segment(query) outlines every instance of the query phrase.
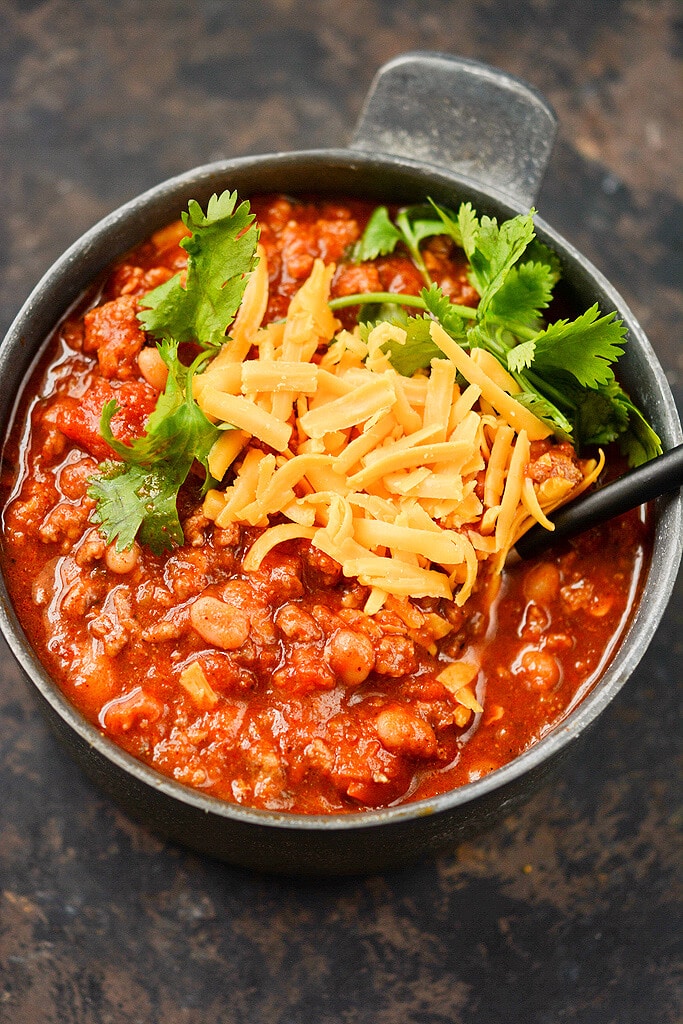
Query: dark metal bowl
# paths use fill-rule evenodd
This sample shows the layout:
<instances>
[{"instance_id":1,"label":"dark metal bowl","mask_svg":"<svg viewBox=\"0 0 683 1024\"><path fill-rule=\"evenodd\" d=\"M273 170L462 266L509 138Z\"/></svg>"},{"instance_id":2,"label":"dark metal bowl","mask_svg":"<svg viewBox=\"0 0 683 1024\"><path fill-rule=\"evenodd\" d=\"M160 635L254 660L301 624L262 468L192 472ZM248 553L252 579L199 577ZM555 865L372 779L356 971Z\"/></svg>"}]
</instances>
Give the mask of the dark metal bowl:
<instances>
[{"instance_id":1,"label":"dark metal bowl","mask_svg":"<svg viewBox=\"0 0 683 1024\"><path fill-rule=\"evenodd\" d=\"M213 192L231 188L244 197L265 192L341 194L398 202L423 201L426 195L452 206L468 198L478 210L504 219L527 210L537 191L553 142L556 118L541 96L517 80L485 66L438 54L408 54L383 67L375 81L350 148L251 157L206 165L159 185L106 217L72 246L39 283L20 312L0 348L0 430L6 435L16 410L17 396L50 331L91 281L116 258L178 215L192 197L204 203ZM598 685L567 719L526 753L487 777L435 798L398 807L347 815L309 816L263 811L226 803L175 783L123 752L69 704L37 658L18 621L3 579L0 583L0 626L15 656L33 684L43 711L61 740L87 773L134 817L168 838L236 864L289 873L330 874L375 870L414 859L457 842L496 821L532 793L606 707L637 666L663 614L674 583L682 546L682 503L679 495L656 502L654 550L641 602L619 650ZM683 439L671 392L651 346L626 304L595 267L539 218L536 233L560 255L565 281L582 309L597 301L604 313L614 309L628 327L629 342L620 367L621 380L647 414L668 449Z\"/></svg>"}]
</instances>

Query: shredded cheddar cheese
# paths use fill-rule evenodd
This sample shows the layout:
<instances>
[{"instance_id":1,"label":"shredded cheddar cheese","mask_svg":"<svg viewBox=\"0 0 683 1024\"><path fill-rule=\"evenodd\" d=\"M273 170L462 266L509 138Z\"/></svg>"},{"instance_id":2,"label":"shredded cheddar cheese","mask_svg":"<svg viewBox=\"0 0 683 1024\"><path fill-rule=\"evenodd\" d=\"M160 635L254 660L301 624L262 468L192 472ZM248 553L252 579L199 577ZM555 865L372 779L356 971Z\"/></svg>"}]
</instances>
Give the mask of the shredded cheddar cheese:
<instances>
[{"instance_id":1,"label":"shredded cheddar cheese","mask_svg":"<svg viewBox=\"0 0 683 1024\"><path fill-rule=\"evenodd\" d=\"M195 378L195 396L203 412L227 427L209 456L211 473L224 484L206 493L204 514L221 526L236 523L265 528L246 556L245 569L255 571L275 545L301 537L340 563L344 575L370 588L364 611L373 615L389 601L417 612L407 598L442 597L462 606L474 589L482 562L499 572L515 540L536 521L552 529L546 514L572 494L588 486L601 470L601 462L584 464L581 484L554 475L537 485L528 474L532 442L549 437L550 428L514 399L517 383L487 352L467 353L434 321L430 335L444 356L432 361L430 373L404 378L394 369L384 350L385 342L406 340L401 327L379 323L364 342L358 331L342 331L328 304L333 268L316 259L311 275L292 299L285 322L261 327L267 301L268 273L265 253L261 252L258 268L250 281L231 341L203 374ZM442 681L463 709L481 711L472 688L476 665L446 668Z\"/></svg>"}]
</instances>

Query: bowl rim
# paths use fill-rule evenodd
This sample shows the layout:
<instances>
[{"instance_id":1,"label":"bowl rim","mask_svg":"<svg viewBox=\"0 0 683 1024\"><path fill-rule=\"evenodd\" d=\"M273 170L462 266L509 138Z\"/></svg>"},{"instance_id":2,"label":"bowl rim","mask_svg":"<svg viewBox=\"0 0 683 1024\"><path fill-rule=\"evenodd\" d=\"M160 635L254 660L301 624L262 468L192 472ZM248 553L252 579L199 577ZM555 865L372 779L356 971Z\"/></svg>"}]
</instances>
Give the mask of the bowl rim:
<instances>
[{"instance_id":1,"label":"bowl rim","mask_svg":"<svg viewBox=\"0 0 683 1024\"><path fill-rule=\"evenodd\" d=\"M657 499L657 522L653 554L660 544L666 555L657 578L657 592L645 601L652 565L648 570L641 599L607 667L592 688L568 716L522 754L484 777L433 797L388 807L330 814L303 814L250 807L210 796L167 777L117 746L70 703L40 661L22 629L7 590L4 573L0 573L0 628L17 662L50 707L87 745L124 772L154 790L212 816L253 825L292 830L352 831L365 830L444 812L464 806L505 787L541 765L573 741L602 713L637 667L661 619L673 589L683 549L683 494ZM312 161L350 173L359 168L396 171L414 180L424 177L438 186L473 192L514 213L527 211L506 194L459 173L413 159L341 148L302 150L242 157L203 164L159 183L110 212L76 240L47 270L25 301L0 346L0 376L17 345L25 345L24 330L56 290L64 276L142 212L150 212L190 186L203 189L220 176L262 168L291 169ZM537 233L573 264L580 267L595 290L600 290L625 321L641 358L648 363L660 398L658 409L666 448L683 442L683 432L669 384L650 342L620 294L591 262L539 216L534 217ZM102 268L133 246L134 240L111 252ZM42 334L33 354L33 365L43 350L48 335ZM7 437L16 413L16 403L8 415L3 441ZM70 303L65 303L52 318L53 327L62 318ZM137 241L150 236L147 229Z\"/></svg>"}]
</instances>

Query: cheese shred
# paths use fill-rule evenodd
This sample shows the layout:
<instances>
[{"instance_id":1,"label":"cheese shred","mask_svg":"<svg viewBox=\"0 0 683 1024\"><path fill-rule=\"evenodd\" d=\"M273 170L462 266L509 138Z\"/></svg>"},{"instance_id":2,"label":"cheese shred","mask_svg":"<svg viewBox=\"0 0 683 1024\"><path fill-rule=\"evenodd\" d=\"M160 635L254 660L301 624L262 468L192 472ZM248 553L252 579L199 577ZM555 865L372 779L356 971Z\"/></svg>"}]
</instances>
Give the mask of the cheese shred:
<instances>
[{"instance_id":1,"label":"cheese shred","mask_svg":"<svg viewBox=\"0 0 683 1024\"><path fill-rule=\"evenodd\" d=\"M411 609L410 598L440 598L462 605L476 587L482 567L498 573L517 538L536 522L552 530L548 512L587 486L598 475L603 462L580 463L566 455L554 461L546 478L537 482L530 472L534 442L549 448L550 428L514 399L517 384L495 360L466 352L434 321L430 336L443 355L409 379L396 372L383 348L387 340L405 341L405 331L391 324L378 324L364 342L359 331L342 331L328 304L334 267L316 259L310 276L292 299L285 322L261 327L266 306L268 271L265 253L260 249L258 272L245 296L232 342L195 381L195 396L201 409L226 429L209 456L211 474L222 483L206 493L203 512L220 527L242 524L264 529L245 556L244 570L257 571L270 551L285 542L303 538L339 563L344 575L369 588L364 611L374 615L386 606ZM477 667L466 665L441 680L464 708L481 710L471 688ZM210 694L194 665L186 674L185 686L195 699L210 703Z\"/></svg>"}]
</instances>

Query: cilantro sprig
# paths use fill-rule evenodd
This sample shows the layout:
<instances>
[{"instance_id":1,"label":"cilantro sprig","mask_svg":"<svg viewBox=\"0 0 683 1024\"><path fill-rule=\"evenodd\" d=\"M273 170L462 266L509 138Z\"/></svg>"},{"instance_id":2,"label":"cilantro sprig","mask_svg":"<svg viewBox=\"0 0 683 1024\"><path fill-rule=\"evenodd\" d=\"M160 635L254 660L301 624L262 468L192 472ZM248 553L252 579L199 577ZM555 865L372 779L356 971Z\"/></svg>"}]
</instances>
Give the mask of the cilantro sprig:
<instances>
[{"instance_id":1,"label":"cilantro sprig","mask_svg":"<svg viewBox=\"0 0 683 1024\"><path fill-rule=\"evenodd\" d=\"M371 261L382 255L388 255L394 251L398 243L402 243L408 250L415 264L420 271L427 285L431 283L421 252L420 245L426 238L443 233L441 221L430 208L424 205L418 205L405 208L398 213L395 223L391 221L387 207L383 206L377 207L371 216L362 237L352 250L352 257L356 262Z\"/></svg>"},{"instance_id":2,"label":"cilantro sprig","mask_svg":"<svg viewBox=\"0 0 683 1024\"><path fill-rule=\"evenodd\" d=\"M226 332L240 305L249 276L257 263L256 249L258 233L247 201L236 207L236 192L211 197L205 215L198 203L192 200L182 220L192 233L179 243L188 251L187 275L178 274L143 297L138 318L144 329L161 340L157 348L168 369L167 384L146 424L146 433L127 445L116 439L110 426L118 408L115 399L104 405L99 431L121 461L109 460L101 465L99 473L91 478L88 495L97 502L91 518L100 526L108 544L115 542L117 551L128 549L137 537L157 555L184 542L177 507L178 492L185 482L196 459L205 469L204 491L214 483L209 472L208 455L221 431L205 416L192 396L192 377L226 340ZM180 343L195 342L202 350L188 368L177 356Z\"/></svg>"},{"instance_id":3,"label":"cilantro sprig","mask_svg":"<svg viewBox=\"0 0 683 1024\"><path fill-rule=\"evenodd\" d=\"M407 207L392 222L387 207L376 208L363 235L350 254L355 261L392 253L399 243L405 246L427 282L419 297L384 293L355 294L331 301L332 309L361 305L360 319L368 324L387 318L406 330L406 343L389 342L385 349L395 368L406 377L429 366L432 359L443 355L430 338L429 325L435 319L464 348L484 347L510 372L522 391L514 397L548 424L556 435L580 446L618 441L631 466L636 466L662 452L660 439L616 380L612 366L624 352L627 332L613 312L602 316L596 304L575 319L544 325L543 318L560 274L558 257L534 236L533 210L499 224L495 218L479 217L470 203L462 203L457 213L432 203L430 207ZM418 246L431 235L446 235L465 252L469 266L469 280L480 296L476 309L454 303L429 278Z\"/></svg>"},{"instance_id":4,"label":"cilantro sprig","mask_svg":"<svg viewBox=\"0 0 683 1024\"><path fill-rule=\"evenodd\" d=\"M108 544L116 541L117 551L129 548L137 537L157 555L184 541L177 509L178 491L187 478L196 458L206 471L204 490L213 483L208 466L208 455L220 432L202 412L192 396L192 380L197 369L207 357L201 354L188 369L178 360L177 341L164 340L158 349L168 369L166 386L147 422L145 435L127 444L115 439L110 424L118 409L115 399L104 405L101 422L101 434L122 461L110 460L101 465L99 475L91 479L88 495L97 502L92 518L100 526Z\"/></svg>"},{"instance_id":5,"label":"cilantro sprig","mask_svg":"<svg viewBox=\"0 0 683 1024\"><path fill-rule=\"evenodd\" d=\"M182 213L183 224L192 232L179 243L189 253L185 284L180 273L145 295L138 318L145 330L160 339L171 338L177 342L196 341L206 349L216 349L224 343L226 330L239 308L248 275L257 265L256 248L258 233L248 201L242 202L236 209L237 193L227 191L218 196L214 194L209 201L206 215L196 201L190 201L187 212Z\"/></svg>"}]
</instances>

